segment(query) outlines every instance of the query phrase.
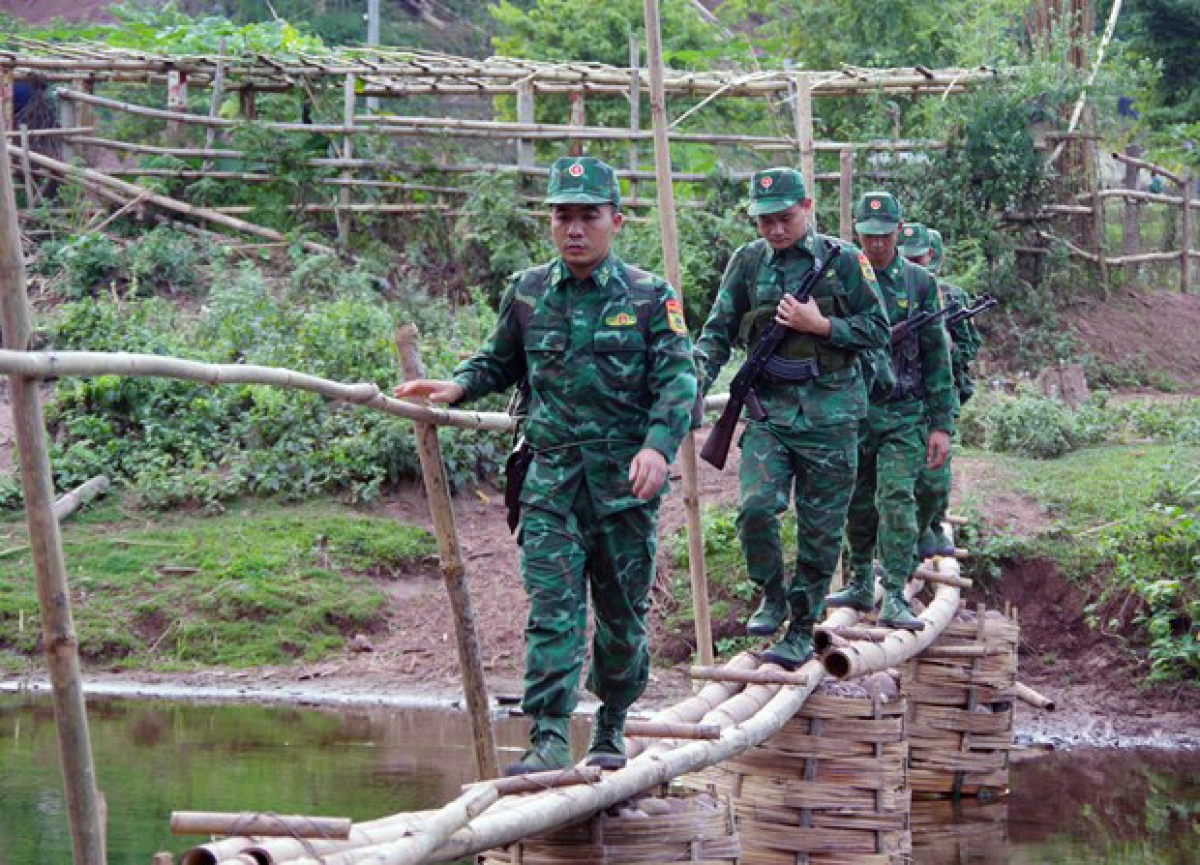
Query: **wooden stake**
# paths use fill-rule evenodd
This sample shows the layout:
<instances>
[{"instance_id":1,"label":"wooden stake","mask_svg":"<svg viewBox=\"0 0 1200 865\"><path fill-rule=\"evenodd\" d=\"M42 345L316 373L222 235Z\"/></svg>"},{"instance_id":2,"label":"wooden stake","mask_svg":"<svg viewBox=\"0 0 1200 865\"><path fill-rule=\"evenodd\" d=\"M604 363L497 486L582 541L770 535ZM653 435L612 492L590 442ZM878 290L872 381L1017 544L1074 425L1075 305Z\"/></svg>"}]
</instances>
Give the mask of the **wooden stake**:
<instances>
[{"instance_id":1,"label":"wooden stake","mask_svg":"<svg viewBox=\"0 0 1200 865\"><path fill-rule=\"evenodd\" d=\"M1191 172L1186 170L1183 174L1180 189L1183 200L1182 205L1180 223L1181 252L1180 259L1180 292L1186 294L1191 292L1191 281L1190 252L1192 241L1193 227L1193 219L1191 203L1192 197L1191 191L1194 181Z\"/></svg>"},{"instance_id":2,"label":"wooden stake","mask_svg":"<svg viewBox=\"0 0 1200 865\"><path fill-rule=\"evenodd\" d=\"M671 165L664 91L661 35L657 0L643 0L650 88L650 95L661 240L666 280L681 293L677 224L674 194L671 178ZM714 661L707 580L705 570L703 537L700 517L696 449L694 432L689 432L681 444L679 452L687 527L689 570L693 598L697 652L701 665L710 666Z\"/></svg>"},{"instance_id":3,"label":"wooden stake","mask_svg":"<svg viewBox=\"0 0 1200 865\"><path fill-rule=\"evenodd\" d=\"M42 640L52 687L74 865L105 865L104 829L93 761L67 575L58 523L53 512L53 484L41 404L36 381L18 374L9 378L11 405L43 629ZM0 159L0 330L5 348L21 351L28 350L31 331L25 272L8 149L4 146Z\"/></svg>"},{"instance_id":4,"label":"wooden stake","mask_svg":"<svg viewBox=\"0 0 1200 865\"><path fill-rule=\"evenodd\" d=\"M438 545L441 568L451 605L468 714L473 733L477 778L495 778L499 773L482 662L469 593L465 580L465 570L458 539L452 503L435 427L418 422L413 424L425 487L428 498ZM407 325L397 330L396 339L402 372L406 380L423 379L424 373L417 346L419 335L415 326Z\"/></svg>"}]
</instances>

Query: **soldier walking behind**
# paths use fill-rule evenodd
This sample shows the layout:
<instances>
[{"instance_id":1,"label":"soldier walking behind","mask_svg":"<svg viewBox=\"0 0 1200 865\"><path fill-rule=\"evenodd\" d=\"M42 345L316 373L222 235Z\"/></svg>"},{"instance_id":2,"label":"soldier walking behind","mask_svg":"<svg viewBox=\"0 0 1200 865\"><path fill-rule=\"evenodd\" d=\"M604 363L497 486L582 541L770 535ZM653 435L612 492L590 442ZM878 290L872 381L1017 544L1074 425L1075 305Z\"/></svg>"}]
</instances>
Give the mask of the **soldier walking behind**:
<instances>
[{"instance_id":1,"label":"soldier walking behind","mask_svg":"<svg viewBox=\"0 0 1200 865\"><path fill-rule=\"evenodd\" d=\"M560 158L552 166L546 203L551 207L550 233L560 255L551 263L517 273L502 299L496 329L484 347L456 369L452 381L413 381L395 388L396 395L458 405L527 380L529 397L525 435L533 454L520 494L521 570L530 605L526 636L523 711L533 718L529 750L505 771L515 775L570 766L569 723L583 662L589 588L594 611L595 631L587 687L600 699L586 763L612 769L625 765L624 727L627 710L643 692L649 673L646 619L654 573L658 508L669 465L688 428L697 390L691 344L676 291L662 279L622 263L610 249L622 223L618 182L611 167L595 158Z\"/></svg>"},{"instance_id":2,"label":"soldier walking behind","mask_svg":"<svg viewBox=\"0 0 1200 865\"><path fill-rule=\"evenodd\" d=\"M946 459L958 405L952 384L947 334L938 320L897 341L896 336L910 316L939 309L935 280L928 271L905 260L896 250L902 226L902 211L896 199L888 192L869 192L860 199L855 210L855 228L863 248L875 271L893 329L891 359L896 384L886 393L874 390L867 416L859 428L857 481L849 509L846 533L850 554L850 578L845 589L828 597L828 605L867 612L874 608L874 556L880 561L884 596L878 622L889 627L920 631L925 624L913 614L902 592L914 568L918 537L915 484L923 465L937 469Z\"/></svg>"},{"instance_id":3,"label":"soldier walking behind","mask_svg":"<svg viewBox=\"0 0 1200 865\"><path fill-rule=\"evenodd\" d=\"M749 214L755 218L760 238L738 249L727 266L715 302L697 344L702 393L710 387L729 358L732 344L752 346L774 320L792 330L777 353L786 359L815 361L815 377L803 382L769 381L755 392L767 416L761 421L749 420L742 438L737 527L750 578L762 592L761 603L746 625L751 635L770 636L790 617L786 632L763 656L765 660L793 670L812 655L812 627L823 615L825 596L836 565L857 462L856 430L867 410L867 395L858 360L859 353L886 345L888 325L871 267L862 253L850 246L834 245L836 260L803 304L787 293L827 255L826 238L812 231L812 205L800 173L788 167L757 172L751 180ZM793 574L785 578L779 521L794 496L797 518L797 559Z\"/></svg>"}]
</instances>

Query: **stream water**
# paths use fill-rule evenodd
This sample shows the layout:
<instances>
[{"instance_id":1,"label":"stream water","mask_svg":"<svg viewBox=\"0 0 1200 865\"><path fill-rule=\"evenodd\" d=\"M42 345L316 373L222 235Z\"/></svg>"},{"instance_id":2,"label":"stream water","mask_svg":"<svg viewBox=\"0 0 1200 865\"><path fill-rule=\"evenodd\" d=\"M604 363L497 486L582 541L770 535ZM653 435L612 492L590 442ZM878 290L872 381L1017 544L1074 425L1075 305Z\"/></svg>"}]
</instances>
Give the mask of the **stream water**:
<instances>
[{"instance_id":1,"label":"stream water","mask_svg":"<svg viewBox=\"0 0 1200 865\"><path fill-rule=\"evenodd\" d=\"M435 807L459 795L460 785L472 779L472 754L466 715L443 709L311 709L112 699L89 699L90 728L98 778L109 808L108 855L109 865L147 865L156 850L184 851L200 841L169 836L169 814L174 810L233 811L253 810L366 819L403 811ZM1193 865L1200 862L1200 751L1075 750L1019 762L1011 772L1012 795L994 802L936 803L914 813L914 862L986 865L1105 863L1112 865ZM71 858L52 706L45 695L0 694L0 865L65 865ZM519 750L524 728L516 719L501 719L496 728L503 763ZM587 747L584 723L574 730L577 753Z\"/></svg>"}]
</instances>

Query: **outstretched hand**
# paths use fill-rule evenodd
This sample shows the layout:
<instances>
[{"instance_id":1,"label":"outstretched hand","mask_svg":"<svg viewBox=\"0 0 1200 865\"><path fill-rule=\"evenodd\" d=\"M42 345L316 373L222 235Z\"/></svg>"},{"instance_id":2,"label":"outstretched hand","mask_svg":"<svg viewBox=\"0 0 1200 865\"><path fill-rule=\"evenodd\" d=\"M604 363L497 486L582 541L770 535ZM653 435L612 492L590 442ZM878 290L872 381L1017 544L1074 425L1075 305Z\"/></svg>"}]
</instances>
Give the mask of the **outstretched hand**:
<instances>
[{"instance_id":1,"label":"outstretched hand","mask_svg":"<svg viewBox=\"0 0 1200 865\"><path fill-rule=\"evenodd\" d=\"M397 398L424 398L435 403L454 403L464 396L465 390L461 384L451 381L417 379L397 385L393 390L393 395Z\"/></svg>"},{"instance_id":2,"label":"outstretched hand","mask_svg":"<svg viewBox=\"0 0 1200 865\"><path fill-rule=\"evenodd\" d=\"M661 488L667 477L667 463L662 454L653 448L643 448L635 456L631 462L629 472L629 479L632 485L634 495L644 501L650 500Z\"/></svg>"}]
</instances>

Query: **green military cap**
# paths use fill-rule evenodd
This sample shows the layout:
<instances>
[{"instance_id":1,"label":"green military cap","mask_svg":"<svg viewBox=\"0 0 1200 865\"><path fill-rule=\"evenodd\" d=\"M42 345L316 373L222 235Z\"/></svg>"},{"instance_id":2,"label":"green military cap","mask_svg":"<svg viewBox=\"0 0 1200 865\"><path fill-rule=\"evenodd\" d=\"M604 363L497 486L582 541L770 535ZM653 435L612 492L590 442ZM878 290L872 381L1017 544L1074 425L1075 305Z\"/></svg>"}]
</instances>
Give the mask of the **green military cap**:
<instances>
[{"instance_id":1,"label":"green military cap","mask_svg":"<svg viewBox=\"0 0 1200 865\"><path fill-rule=\"evenodd\" d=\"M611 204L618 207L620 201L620 189L614 170L604 162L594 157L564 157L556 160L551 167L545 204Z\"/></svg>"},{"instance_id":2,"label":"green military cap","mask_svg":"<svg viewBox=\"0 0 1200 865\"><path fill-rule=\"evenodd\" d=\"M883 191L875 191L864 194L860 199L855 209L855 231L861 234L872 235L889 234L896 230L902 219L902 210L897 200L891 193Z\"/></svg>"},{"instance_id":3,"label":"green military cap","mask_svg":"<svg viewBox=\"0 0 1200 865\"><path fill-rule=\"evenodd\" d=\"M944 252L943 239L941 234L938 230L930 228L929 230L930 244L933 254L929 267L932 272L937 273L941 268L944 258Z\"/></svg>"},{"instance_id":4,"label":"green military cap","mask_svg":"<svg viewBox=\"0 0 1200 865\"><path fill-rule=\"evenodd\" d=\"M923 223L914 222L904 224L900 232L898 250L906 258L920 257L931 251L930 231Z\"/></svg>"},{"instance_id":5,"label":"green military cap","mask_svg":"<svg viewBox=\"0 0 1200 865\"><path fill-rule=\"evenodd\" d=\"M807 198L804 181L801 172L793 168L782 167L756 172L751 179L749 215L755 217L784 211Z\"/></svg>"}]
</instances>

